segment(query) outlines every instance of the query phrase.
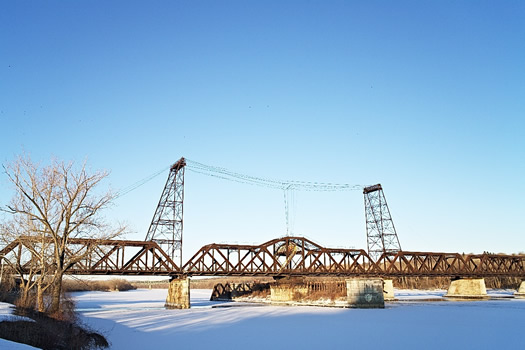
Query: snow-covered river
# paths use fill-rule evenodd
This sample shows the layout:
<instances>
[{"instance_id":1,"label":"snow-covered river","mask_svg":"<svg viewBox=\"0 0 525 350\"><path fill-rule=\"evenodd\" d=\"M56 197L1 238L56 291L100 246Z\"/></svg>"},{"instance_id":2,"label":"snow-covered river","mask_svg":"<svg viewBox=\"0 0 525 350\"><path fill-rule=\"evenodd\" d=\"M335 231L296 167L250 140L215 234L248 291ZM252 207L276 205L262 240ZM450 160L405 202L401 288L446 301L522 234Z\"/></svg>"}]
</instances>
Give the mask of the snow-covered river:
<instances>
[{"instance_id":1,"label":"snow-covered river","mask_svg":"<svg viewBox=\"0 0 525 350\"><path fill-rule=\"evenodd\" d=\"M347 309L299 306L273 306L209 301L211 290L192 290L191 297L192 308L187 310L167 310L163 308L167 290L142 290L122 292L85 292L73 294L84 323L106 335L112 345L112 349L231 349L346 349L350 348L375 349L513 349L525 348L525 299L511 299L506 291L490 291L491 295L503 298L480 301L441 301L444 291L396 291L396 295L401 301L387 304L386 309Z\"/></svg>"}]
</instances>

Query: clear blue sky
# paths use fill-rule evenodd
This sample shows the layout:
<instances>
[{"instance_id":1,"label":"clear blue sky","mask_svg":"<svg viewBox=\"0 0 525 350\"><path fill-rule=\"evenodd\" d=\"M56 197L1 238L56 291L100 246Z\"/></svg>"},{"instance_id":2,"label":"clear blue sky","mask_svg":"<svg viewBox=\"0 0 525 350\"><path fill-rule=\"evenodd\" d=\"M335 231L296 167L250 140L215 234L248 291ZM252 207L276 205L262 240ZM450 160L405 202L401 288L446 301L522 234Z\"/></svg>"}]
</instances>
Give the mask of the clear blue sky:
<instances>
[{"instance_id":1,"label":"clear blue sky","mask_svg":"<svg viewBox=\"0 0 525 350\"><path fill-rule=\"evenodd\" d=\"M92 168L112 171L107 185L119 190L171 164L182 156L196 161L262 177L368 185L382 182L404 250L467 252L493 251L511 253L525 250L525 230L522 224L525 206L525 1L270 1L3 1L0 7L0 162L6 163L25 150L36 160L47 162L52 156L80 162L87 157ZM186 178L185 227L185 257L207 242L261 242L285 234L283 192L219 181L188 172ZM326 246L366 247L363 199L360 191L335 193L296 193L294 234L306 236ZM131 227L130 239L144 238L168 172L118 200L107 218L127 222ZM0 204L6 204L12 193L4 176L0 181Z\"/></svg>"}]
</instances>

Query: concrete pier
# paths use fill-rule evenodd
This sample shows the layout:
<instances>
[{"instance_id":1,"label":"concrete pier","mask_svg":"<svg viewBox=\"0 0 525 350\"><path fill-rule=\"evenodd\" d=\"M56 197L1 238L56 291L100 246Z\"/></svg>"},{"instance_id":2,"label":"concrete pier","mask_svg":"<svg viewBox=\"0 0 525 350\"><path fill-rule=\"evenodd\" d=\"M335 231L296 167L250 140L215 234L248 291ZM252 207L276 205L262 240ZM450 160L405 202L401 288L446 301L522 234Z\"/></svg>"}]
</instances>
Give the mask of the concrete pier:
<instances>
[{"instance_id":1,"label":"concrete pier","mask_svg":"<svg viewBox=\"0 0 525 350\"><path fill-rule=\"evenodd\" d=\"M168 290L168 294L165 305L166 308L175 309L186 309L190 308L190 281L189 277L184 279L175 279L171 280L169 286Z\"/></svg>"},{"instance_id":2,"label":"concrete pier","mask_svg":"<svg viewBox=\"0 0 525 350\"><path fill-rule=\"evenodd\" d=\"M515 294L514 292L514 296L520 298L525 298L525 281L522 281L518 290Z\"/></svg>"},{"instance_id":3,"label":"concrete pier","mask_svg":"<svg viewBox=\"0 0 525 350\"><path fill-rule=\"evenodd\" d=\"M483 299L488 298L484 278L477 279L473 278L465 278L451 281L449 288L445 297L463 299Z\"/></svg>"},{"instance_id":4,"label":"concrete pier","mask_svg":"<svg viewBox=\"0 0 525 350\"><path fill-rule=\"evenodd\" d=\"M348 307L361 308L384 308L383 279L362 279L356 278L352 279L346 280L347 288L347 303Z\"/></svg>"},{"instance_id":5,"label":"concrete pier","mask_svg":"<svg viewBox=\"0 0 525 350\"><path fill-rule=\"evenodd\" d=\"M384 284L383 289L383 296L385 301L394 301L395 299L394 292L393 281L391 280L383 280Z\"/></svg>"}]
</instances>

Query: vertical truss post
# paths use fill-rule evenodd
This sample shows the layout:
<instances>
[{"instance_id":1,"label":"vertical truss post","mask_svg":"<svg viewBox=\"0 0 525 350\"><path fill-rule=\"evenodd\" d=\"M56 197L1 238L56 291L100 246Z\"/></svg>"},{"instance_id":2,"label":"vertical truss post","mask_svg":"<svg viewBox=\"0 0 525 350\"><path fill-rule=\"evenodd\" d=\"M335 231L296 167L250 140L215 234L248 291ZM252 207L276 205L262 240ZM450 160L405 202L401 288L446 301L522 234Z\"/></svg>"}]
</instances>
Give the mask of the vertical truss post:
<instances>
[{"instance_id":1,"label":"vertical truss post","mask_svg":"<svg viewBox=\"0 0 525 350\"><path fill-rule=\"evenodd\" d=\"M369 256L375 261L384 253L396 253L402 250L399 241L381 185L378 184L373 186L365 187L363 191L365 206L365 213L367 237L367 244Z\"/></svg>"},{"instance_id":2,"label":"vertical truss post","mask_svg":"<svg viewBox=\"0 0 525 350\"><path fill-rule=\"evenodd\" d=\"M147 241L155 241L163 248L174 262L179 263L179 267L182 267L182 248L183 226L184 177L184 173L186 162L183 157L171 166L169 175L148 231L146 238Z\"/></svg>"}]
</instances>

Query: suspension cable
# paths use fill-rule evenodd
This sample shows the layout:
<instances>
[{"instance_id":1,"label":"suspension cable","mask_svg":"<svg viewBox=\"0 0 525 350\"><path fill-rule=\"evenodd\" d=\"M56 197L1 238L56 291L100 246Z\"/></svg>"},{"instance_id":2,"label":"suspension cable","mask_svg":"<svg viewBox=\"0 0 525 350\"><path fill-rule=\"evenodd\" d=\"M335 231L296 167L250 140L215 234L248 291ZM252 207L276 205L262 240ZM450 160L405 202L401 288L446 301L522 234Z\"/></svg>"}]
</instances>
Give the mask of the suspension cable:
<instances>
[{"instance_id":1,"label":"suspension cable","mask_svg":"<svg viewBox=\"0 0 525 350\"><path fill-rule=\"evenodd\" d=\"M166 167L140 180L130 185L119 190L116 194L114 198L115 199L116 199L123 196L140 187L150 181L164 172L171 167L169 166Z\"/></svg>"},{"instance_id":2,"label":"suspension cable","mask_svg":"<svg viewBox=\"0 0 525 350\"><path fill-rule=\"evenodd\" d=\"M282 190L284 191L291 188L301 191L346 191L361 190L364 186L341 183L313 182L308 181L286 180L281 180L259 177L238 173L221 167L205 165L205 164L186 159L187 164L186 168L190 171L207 176L218 178L234 182L269 188Z\"/></svg>"}]
</instances>

